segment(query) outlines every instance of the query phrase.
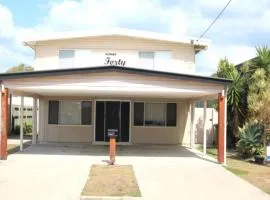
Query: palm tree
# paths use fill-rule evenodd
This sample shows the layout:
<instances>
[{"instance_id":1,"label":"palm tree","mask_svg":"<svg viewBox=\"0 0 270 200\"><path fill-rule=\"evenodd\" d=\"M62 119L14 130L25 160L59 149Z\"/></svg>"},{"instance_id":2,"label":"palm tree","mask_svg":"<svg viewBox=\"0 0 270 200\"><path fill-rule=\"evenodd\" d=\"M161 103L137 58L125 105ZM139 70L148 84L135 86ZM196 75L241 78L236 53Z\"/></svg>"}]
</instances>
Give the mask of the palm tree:
<instances>
[{"instance_id":1,"label":"palm tree","mask_svg":"<svg viewBox=\"0 0 270 200\"><path fill-rule=\"evenodd\" d=\"M228 89L227 100L227 118L228 132L232 137L232 142L234 145L239 137L238 131L238 127L243 123L244 123L244 111L243 106L245 98L245 81L246 79L242 77L240 73L235 67L232 63L229 62L227 58L223 58L225 59L221 59L219 63L217 73L213 75L218 77L230 79L232 80L232 84L230 85Z\"/></svg>"},{"instance_id":2,"label":"palm tree","mask_svg":"<svg viewBox=\"0 0 270 200\"><path fill-rule=\"evenodd\" d=\"M261 47L257 47L256 50L256 56L249 65L250 71L252 75L257 69L264 69L265 72L267 76L270 75L270 48L266 47L268 46L265 46Z\"/></svg>"}]
</instances>

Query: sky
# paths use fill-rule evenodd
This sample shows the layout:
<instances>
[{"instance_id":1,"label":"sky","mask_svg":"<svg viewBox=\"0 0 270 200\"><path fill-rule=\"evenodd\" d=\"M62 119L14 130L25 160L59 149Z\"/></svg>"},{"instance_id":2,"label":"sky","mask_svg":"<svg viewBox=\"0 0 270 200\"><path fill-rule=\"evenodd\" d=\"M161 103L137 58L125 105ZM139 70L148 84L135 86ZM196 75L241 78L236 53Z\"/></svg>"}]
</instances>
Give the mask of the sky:
<instances>
[{"instance_id":1,"label":"sky","mask_svg":"<svg viewBox=\"0 0 270 200\"><path fill-rule=\"evenodd\" d=\"M116 28L114 27L169 33L181 36L186 36L199 37L211 23L228 1L229 0L114 0L26 0L22 1L14 0L0 0L0 72L4 72L12 66L20 63L33 64L34 56L34 52L30 48L22 46L22 41L33 36L48 35L54 32L67 31L100 29L105 28ZM270 41L270 0L262 0L258 1L250 0L233 0L221 17L204 37L211 40L208 49L196 55L196 73L202 75L210 75L216 71L218 63L221 58L227 57L231 63L237 64L256 56L256 47L269 45Z\"/></svg>"}]
</instances>

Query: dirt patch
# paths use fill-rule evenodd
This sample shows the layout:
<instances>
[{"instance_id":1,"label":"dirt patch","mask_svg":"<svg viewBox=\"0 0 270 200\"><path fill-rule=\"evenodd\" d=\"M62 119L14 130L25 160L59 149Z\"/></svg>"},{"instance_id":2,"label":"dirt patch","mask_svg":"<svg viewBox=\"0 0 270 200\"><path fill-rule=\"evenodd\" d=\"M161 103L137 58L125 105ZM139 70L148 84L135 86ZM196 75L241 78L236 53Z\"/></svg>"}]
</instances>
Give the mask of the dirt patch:
<instances>
[{"instance_id":1,"label":"dirt patch","mask_svg":"<svg viewBox=\"0 0 270 200\"><path fill-rule=\"evenodd\" d=\"M141 196L141 195L132 166L128 165L93 165L90 171L88 179L82 192L82 196L130 196L137 197Z\"/></svg>"},{"instance_id":2,"label":"dirt patch","mask_svg":"<svg viewBox=\"0 0 270 200\"><path fill-rule=\"evenodd\" d=\"M242 160L240 160L236 158L227 158L227 163L229 170L245 179L256 186L260 188L267 193L270 194L270 167L265 165L260 165L250 162ZM239 170L246 172L247 173L239 173L238 174Z\"/></svg>"}]
</instances>

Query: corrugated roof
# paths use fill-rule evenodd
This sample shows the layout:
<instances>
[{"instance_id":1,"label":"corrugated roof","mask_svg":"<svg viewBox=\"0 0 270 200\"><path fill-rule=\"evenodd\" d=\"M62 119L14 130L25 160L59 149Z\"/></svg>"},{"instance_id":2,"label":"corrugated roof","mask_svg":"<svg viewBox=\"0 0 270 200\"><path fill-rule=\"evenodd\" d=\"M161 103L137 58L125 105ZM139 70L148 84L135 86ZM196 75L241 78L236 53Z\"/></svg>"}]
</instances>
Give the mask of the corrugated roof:
<instances>
[{"instance_id":1,"label":"corrugated roof","mask_svg":"<svg viewBox=\"0 0 270 200\"><path fill-rule=\"evenodd\" d=\"M205 39L201 40L198 43L197 38L189 37L185 37L172 34L162 33L153 32L147 31L135 30L129 29L116 28L112 29L94 30L88 31L90 30L84 31L60 32L56 32L52 34L46 36L42 36L35 38L31 38L23 43L29 47L33 46L38 42L45 41L58 40L69 39L82 38L89 37L110 36L122 36L138 38L153 40L157 40L171 42L175 43L190 44L201 47L203 49L207 48L208 45L210 41Z\"/></svg>"}]
</instances>

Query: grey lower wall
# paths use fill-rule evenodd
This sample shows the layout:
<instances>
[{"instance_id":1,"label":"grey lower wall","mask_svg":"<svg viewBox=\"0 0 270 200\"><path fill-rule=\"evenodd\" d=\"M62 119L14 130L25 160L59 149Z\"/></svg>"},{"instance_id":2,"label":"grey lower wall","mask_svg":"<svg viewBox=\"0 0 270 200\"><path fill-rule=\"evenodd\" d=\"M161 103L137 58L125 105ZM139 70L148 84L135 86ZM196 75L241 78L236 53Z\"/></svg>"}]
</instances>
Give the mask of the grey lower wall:
<instances>
[{"instance_id":1,"label":"grey lower wall","mask_svg":"<svg viewBox=\"0 0 270 200\"><path fill-rule=\"evenodd\" d=\"M185 100L178 101L177 105L177 127L139 127L133 126L133 102L136 100L131 100L131 144L181 144L186 145L190 143L190 135L189 131L190 123L190 115L189 102ZM40 142L87 142L91 143L94 142L94 109L92 109L92 126L66 125L52 125L48 124L48 100L56 98L48 98L40 100L40 118L41 120L39 126L40 134L39 138ZM161 103L161 100L147 100L153 102L157 101ZM137 101L143 101L141 98ZM167 100L173 102L177 102L177 101ZM166 100L162 101L166 102Z\"/></svg>"}]
</instances>

